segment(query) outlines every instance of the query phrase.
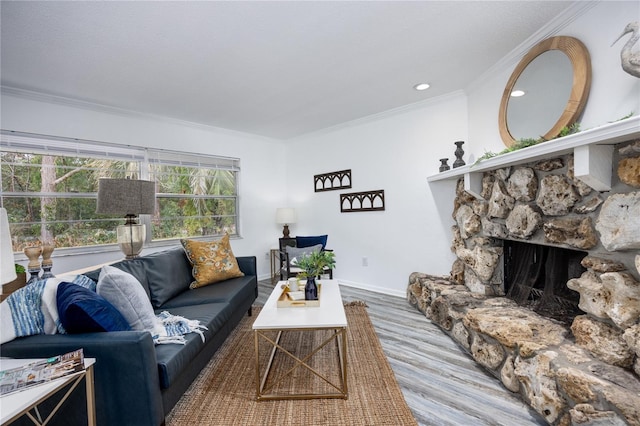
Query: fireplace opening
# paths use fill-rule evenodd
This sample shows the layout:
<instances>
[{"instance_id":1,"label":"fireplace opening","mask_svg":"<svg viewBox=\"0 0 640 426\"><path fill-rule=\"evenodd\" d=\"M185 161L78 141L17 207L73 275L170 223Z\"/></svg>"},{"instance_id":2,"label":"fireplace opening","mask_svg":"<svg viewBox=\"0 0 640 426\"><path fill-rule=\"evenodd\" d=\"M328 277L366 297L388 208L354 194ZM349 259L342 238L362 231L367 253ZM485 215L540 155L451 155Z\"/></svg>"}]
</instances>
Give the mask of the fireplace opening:
<instances>
[{"instance_id":1,"label":"fireplace opening","mask_svg":"<svg viewBox=\"0 0 640 426\"><path fill-rule=\"evenodd\" d=\"M520 305L527 307L545 317L552 318L570 326L576 316L584 313L578 307L579 293L568 288L566 284L569 279L578 277L587 270L579 263L588 253L580 251L515 241L504 240L504 283L506 295Z\"/></svg>"}]
</instances>

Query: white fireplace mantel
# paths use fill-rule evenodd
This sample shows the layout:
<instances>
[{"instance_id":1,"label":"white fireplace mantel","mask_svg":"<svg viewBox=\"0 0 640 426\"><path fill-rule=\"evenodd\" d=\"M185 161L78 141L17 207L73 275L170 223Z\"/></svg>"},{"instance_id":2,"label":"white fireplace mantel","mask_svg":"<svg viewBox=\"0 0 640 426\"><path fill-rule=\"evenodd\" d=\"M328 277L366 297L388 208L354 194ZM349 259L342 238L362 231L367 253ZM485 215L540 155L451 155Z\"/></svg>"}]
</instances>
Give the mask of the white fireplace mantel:
<instances>
[{"instance_id":1,"label":"white fireplace mantel","mask_svg":"<svg viewBox=\"0 0 640 426\"><path fill-rule=\"evenodd\" d=\"M593 188L599 191L607 191L611 189L611 180L613 149L613 145L640 137L640 115L629 118L536 145L481 161L476 164L467 165L433 175L428 177L428 183L456 179L464 176L465 190L480 199L483 172L525 163L547 159L570 153L574 153L574 168L575 176Z\"/></svg>"}]
</instances>

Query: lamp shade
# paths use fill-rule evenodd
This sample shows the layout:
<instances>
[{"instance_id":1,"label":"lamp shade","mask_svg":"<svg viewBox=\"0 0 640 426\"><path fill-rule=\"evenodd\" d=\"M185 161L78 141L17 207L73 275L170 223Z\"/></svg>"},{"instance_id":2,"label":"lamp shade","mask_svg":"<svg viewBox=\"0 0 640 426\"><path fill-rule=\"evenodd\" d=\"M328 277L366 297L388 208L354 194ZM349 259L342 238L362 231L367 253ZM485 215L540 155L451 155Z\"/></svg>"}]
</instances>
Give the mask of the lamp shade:
<instances>
[{"instance_id":1,"label":"lamp shade","mask_svg":"<svg viewBox=\"0 0 640 426\"><path fill-rule=\"evenodd\" d=\"M7 212L5 208L0 208L0 284L5 284L14 280L17 278L15 270L15 261L14 259L8 220Z\"/></svg>"},{"instance_id":2,"label":"lamp shade","mask_svg":"<svg viewBox=\"0 0 640 426\"><path fill-rule=\"evenodd\" d=\"M296 223L296 212L294 208L277 208L276 213L276 223L281 224L292 224Z\"/></svg>"},{"instance_id":3,"label":"lamp shade","mask_svg":"<svg viewBox=\"0 0 640 426\"><path fill-rule=\"evenodd\" d=\"M96 213L120 215L126 216L127 215L153 214L155 206L155 182L143 180L125 179L99 179L97 206Z\"/></svg>"}]
</instances>

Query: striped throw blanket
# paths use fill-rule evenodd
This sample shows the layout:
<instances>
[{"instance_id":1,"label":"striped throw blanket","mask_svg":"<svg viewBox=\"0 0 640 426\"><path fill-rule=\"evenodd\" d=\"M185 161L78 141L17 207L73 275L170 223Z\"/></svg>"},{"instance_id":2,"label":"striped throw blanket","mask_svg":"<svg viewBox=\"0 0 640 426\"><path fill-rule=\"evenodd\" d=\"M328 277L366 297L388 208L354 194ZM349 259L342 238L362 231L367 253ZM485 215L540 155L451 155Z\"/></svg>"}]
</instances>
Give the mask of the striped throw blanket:
<instances>
[{"instance_id":1,"label":"striped throw blanket","mask_svg":"<svg viewBox=\"0 0 640 426\"><path fill-rule=\"evenodd\" d=\"M70 282L96 292L96 282L83 275L74 275L38 280L14 292L0 304L0 343L4 343L19 337L41 334L67 334L59 318L56 300L58 286L63 282ZM162 327L156 327L151 333L155 344L186 344L185 334L195 332L204 340L203 330L207 329L196 320L189 320L180 316L176 316L164 311L156 316L158 323Z\"/></svg>"}]
</instances>

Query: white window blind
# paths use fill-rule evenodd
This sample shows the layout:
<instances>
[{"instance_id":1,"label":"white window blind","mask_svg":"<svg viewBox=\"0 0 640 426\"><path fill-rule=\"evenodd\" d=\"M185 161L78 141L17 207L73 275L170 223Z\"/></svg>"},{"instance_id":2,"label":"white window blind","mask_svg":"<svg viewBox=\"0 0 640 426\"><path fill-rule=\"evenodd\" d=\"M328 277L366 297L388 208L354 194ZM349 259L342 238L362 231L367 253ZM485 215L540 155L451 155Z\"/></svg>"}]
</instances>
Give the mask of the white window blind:
<instances>
[{"instance_id":1,"label":"white window blind","mask_svg":"<svg viewBox=\"0 0 640 426\"><path fill-rule=\"evenodd\" d=\"M214 169L223 170L240 171L240 159L229 157L189 154L175 151L148 149L148 162L152 164L166 165Z\"/></svg>"},{"instance_id":2,"label":"white window blind","mask_svg":"<svg viewBox=\"0 0 640 426\"><path fill-rule=\"evenodd\" d=\"M0 146L4 150L17 152L50 155L60 155L67 156L74 155L82 157L117 160L136 161L143 161L145 157L145 151L143 148L119 145L93 141L27 133L18 132L6 130L2 130L0 136Z\"/></svg>"}]
</instances>

